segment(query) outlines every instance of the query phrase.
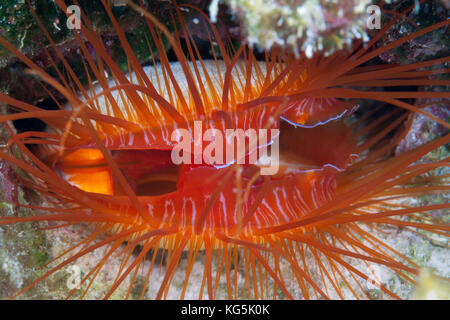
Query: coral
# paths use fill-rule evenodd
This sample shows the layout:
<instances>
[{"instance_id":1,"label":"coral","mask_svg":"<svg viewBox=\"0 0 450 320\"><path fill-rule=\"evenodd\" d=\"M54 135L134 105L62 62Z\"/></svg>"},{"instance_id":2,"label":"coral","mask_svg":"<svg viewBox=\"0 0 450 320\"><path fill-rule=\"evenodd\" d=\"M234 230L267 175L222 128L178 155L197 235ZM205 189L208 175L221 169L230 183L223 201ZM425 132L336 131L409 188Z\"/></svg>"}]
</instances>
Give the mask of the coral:
<instances>
[{"instance_id":1,"label":"coral","mask_svg":"<svg viewBox=\"0 0 450 320\"><path fill-rule=\"evenodd\" d=\"M390 28L388 33L385 34L376 45L381 47L421 28L429 26L438 21L445 20L449 15L450 11L444 7L442 3L438 0L432 0L419 4L412 0L396 2L382 8L387 10L386 14L382 16L382 24L388 21L391 17L393 12L399 12L407 8L412 5L416 5L414 9L398 23ZM379 56L383 61L390 63L408 64L408 63L428 60L443 57L447 55L450 42L448 35L448 26L446 26L417 38L413 39L394 49L384 53Z\"/></svg>"},{"instance_id":2,"label":"coral","mask_svg":"<svg viewBox=\"0 0 450 320\"><path fill-rule=\"evenodd\" d=\"M367 8L371 0L350 0L346 1L326 0L285 0L281 1L273 0L225 0L244 22L247 34L247 38L250 44L255 44L264 49L268 49L275 45L289 47L297 54L304 52L307 57L311 57L315 52L319 51L327 55L333 52L350 46L355 39L367 40L367 34L365 30L367 23Z\"/></svg>"}]
</instances>

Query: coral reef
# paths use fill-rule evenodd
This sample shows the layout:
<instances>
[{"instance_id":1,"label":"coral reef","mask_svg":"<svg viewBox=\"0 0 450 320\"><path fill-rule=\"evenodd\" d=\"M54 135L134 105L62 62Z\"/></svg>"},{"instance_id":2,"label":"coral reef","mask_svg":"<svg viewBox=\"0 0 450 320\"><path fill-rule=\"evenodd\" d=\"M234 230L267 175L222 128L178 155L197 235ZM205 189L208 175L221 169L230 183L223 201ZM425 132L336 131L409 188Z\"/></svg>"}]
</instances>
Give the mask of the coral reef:
<instances>
[{"instance_id":1,"label":"coral reef","mask_svg":"<svg viewBox=\"0 0 450 320\"><path fill-rule=\"evenodd\" d=\"M303 53L309 58L316 52L321 52L327 55L350 46L355 39L367 40L366 26L368 18L367 7L371 4L371 0L350 0L346 1L326 0L285 0L281 1L273 0L225 0L244 22L248 40L250 44L256 44L263 49L268 49L276 45L290 48L297 54Z\"/></svg>"}]
</instances>

